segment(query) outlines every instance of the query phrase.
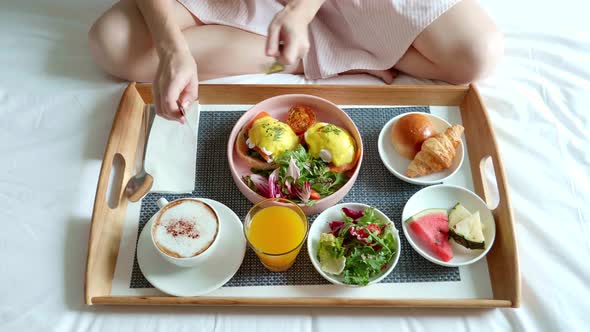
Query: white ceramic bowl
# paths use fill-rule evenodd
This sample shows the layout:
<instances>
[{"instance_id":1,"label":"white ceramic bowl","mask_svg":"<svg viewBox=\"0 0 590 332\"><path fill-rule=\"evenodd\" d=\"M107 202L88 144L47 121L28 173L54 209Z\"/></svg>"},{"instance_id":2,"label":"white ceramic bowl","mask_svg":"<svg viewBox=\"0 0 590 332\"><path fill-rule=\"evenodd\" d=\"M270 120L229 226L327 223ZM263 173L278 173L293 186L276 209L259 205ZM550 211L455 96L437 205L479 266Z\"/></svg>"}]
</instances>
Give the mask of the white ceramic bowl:
<instances>
[{"instance_id":1,"label":"white ceramic bowl","mask_svg":"<svg viewBox=\"0 0 590 332\"><path fill-rule=\"evenodd\" d=\"M442 182L449 177L455 174L462 165L464 158L464 152L463 141L457 148L456 155L450 168L425 176L415 178L411 178L404 175L407 168L411 161L400 155L395 149L391 139L391 131L395 123L402 117L409 114L416 113L427 116L431 121L438 133L443 132L452 125L445 120L437 116L428 113L416 112L408 112L396 116L386 123L380 133L378 141L378 147L380 158L387 169L398 178L406 182L414 184L423 185L437 184Z\"/></svg>"},{"instance_id":2,"label":"white ceramic bowl","mask_svg":"<svg viewBox=\"0 0 590 332\"><path fill-rule=\"evenodd\" d=\"M453 267L461 266L471 264L481 259L488 253L494 242L496 230L493 215L483 200L474 193L461 187L449 185L433 185L425 188L419 191L410 198L404 207L402 214L402 227L405 237L413 248L422 256L433 263L444 266ZM458 201L468 210L473 213L479 210L482 224L485 242L485 248L482 250L470 250L458 244L453 240L450 240L453 253L453 257L450 261L445 262L432 255L428 249L419 243L405 222L414 215L424 210L432 208L441 208L450 210Z\"/></svg>"},{"instance_id":3,"label":"white ceramic bowl","mask_svg":"<svg viewBox=\"0 0 590 332\"><path fill-rule=\"evenodd\" d=\"M329 222L337 220L341 220L341 209L344 207L356 210L363 210L370 206L360 203L340 203L325 210L315 219L310 228L307 241L307 248L310 259L316 271L327 280L334 284L352 287L361 287L358 285L351 285L343 283L343 277L325 273L321 268L317 255L319 239L321 233L326 233L330 231ZM395 227L394 223L383 213L375 208L376 215L383 220L388 222L393 226L395 239L397 244L397 251L388 264L386 269L376 276L370 279L369 284L377 283L383 279L392 272L394 268L397 264L400 256L401 248L399 233Z\"/></svg>"}]
</instances>

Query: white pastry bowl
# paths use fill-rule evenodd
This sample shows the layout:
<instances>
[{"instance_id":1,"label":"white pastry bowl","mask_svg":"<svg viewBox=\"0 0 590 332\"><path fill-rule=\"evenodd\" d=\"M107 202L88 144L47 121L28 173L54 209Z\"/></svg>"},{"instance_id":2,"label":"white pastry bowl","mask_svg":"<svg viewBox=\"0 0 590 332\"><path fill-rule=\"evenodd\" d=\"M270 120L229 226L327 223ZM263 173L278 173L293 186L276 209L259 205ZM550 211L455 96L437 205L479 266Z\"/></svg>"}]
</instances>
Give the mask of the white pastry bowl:
<instances>
[{"instance_id":1,"label":"white pastry bowl","mask_svg":"<svg viewBox=\"0 0 590 332\"><path fill-rule=\"evenodd\" d=\"M396 122L402 117L406 115L415 113L424 115L428 117L438 133L444 132L447 128L452 127L450 123L439 117L428 113L418 112L403 113L393 118L387 122L381 131L378 140L378 148L380 157L384 165L393 175L406 182L419 185L426 185L439 184L455 174L462 165L464 158L464 151L463 140L458 146L456 150L456 154L451 165L448 169L428 175L414 178L406 177L405 172L411 160L405 158L397 152L391 140L391 132Z\"/></svg>"}]
</instances>

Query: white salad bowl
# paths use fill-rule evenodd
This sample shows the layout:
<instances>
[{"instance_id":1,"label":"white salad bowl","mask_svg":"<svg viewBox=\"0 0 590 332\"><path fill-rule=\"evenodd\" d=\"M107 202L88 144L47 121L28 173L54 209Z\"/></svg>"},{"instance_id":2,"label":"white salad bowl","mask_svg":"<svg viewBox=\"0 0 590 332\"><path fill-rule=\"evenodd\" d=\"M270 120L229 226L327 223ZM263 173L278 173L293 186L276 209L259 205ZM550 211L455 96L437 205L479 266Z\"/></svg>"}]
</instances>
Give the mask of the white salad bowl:
<instances>
[{"instance_id":1,"label":"white salad bowl","mask_svg":"<svg viewBox=\"0 0 590 332\"><path fill-rule=\"evenodd\" d=\"M314 221L311 226L308 234L307 243L307 248L310 259L316 271L327 280L334 284L351 287L363 287L360 285L355 285L345 284L343 276L339 276L326 273L322 269L317 254L320 236L321 233L326 233L330 232L329 222L342 220L341 209L345 207L354 210L363 210L369 207L368 205L359 203L341 203L324 210ZM382 271L379 275L372 277L369 281L368 285L380 282L391 273L398 262L400 256L401 248L399 233L394 224L385 214L377 209L375 209L376 215L381 219L389 223L393 226L396 245L396 252L387 264L387 268Z\"/></svg>"},{"instance_id":2,"label":"white salad bowl","mask_svg":"<svg viewBox=\"0 0 590 332\"><path fill-rule=\"evenodd\" d=\"M422 256L426 259L438 265L450 267L456 267L471 264L481 259L488 253L492 246L495 239L496 228L495 227L494 217L484 201L476 194L462 187L441 184L427 187L417 192L409 199L404 207L402 214L402 227L405 237L413 248ZM453 253L453 257L450 261L446 262L435 257L426 247L420 244L407 225L407 220L416 214L427 209L440 208L450 210L458 201L468 210L472 213L479 211L482 224L485 243L484 249L470 250L458 244L453 240L450 240L451 246Z\"/></svg>"}]
</instances>

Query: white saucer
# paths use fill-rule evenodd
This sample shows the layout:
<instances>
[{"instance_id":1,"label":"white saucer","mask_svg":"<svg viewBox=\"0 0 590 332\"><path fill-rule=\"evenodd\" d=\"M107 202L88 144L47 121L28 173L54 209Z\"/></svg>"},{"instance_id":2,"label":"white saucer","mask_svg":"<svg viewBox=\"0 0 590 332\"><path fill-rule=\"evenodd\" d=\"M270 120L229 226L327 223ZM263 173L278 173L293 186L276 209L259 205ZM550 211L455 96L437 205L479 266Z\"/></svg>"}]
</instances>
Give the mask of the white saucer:
<instances>
[{"instance_id":1,"label":"white saucer","mask_svg":"<svg viewBox=\"0 0 590 332\"><path fill-rule=\"evenodd\" d=\"M137 257L139 266L146 279L155 287L165 293L176 296L198 296L218 289L231 279L237 271L242 263L246 249L246 241L243 231L242 223L237 215L225 205L214 200L199 198L214 208L219 215L220 223L219 243L214 247L212 252L206 261L196 267L190 268L179 267L168 262L158 253L150 238L150 230L154 217L144 226L139 239L137 249Z\"/></svg>"},{"instance_id":2,"label":"white saucer","mask_svg":"<svg viewBox=\"0 0 590 332\"><path fill-rule=\"evenodd\" d=\"M395 123L403 116L414 113L418 113L427 116L431 121L438 133L443 132L452 125L445 120L437 116L428 113L416 112L403 113L393 118L385 124L380 133L378 140L378 148L380 157L383 163L388 170L397 177L402 180L409 183L421 185L428 185L441 183L447 178L455 174L458 170L463 162L464 157L463 148L463 142L457 147L456 154L451 167L445 170L428 175L415 178L411 178L404 175L407 168L410 164L411 160L405 158L396 151L391 140L391 131Z\"/></svg>"},{"instance_id":3,"label":"white saucer","mask_svg":"<svg viewBox=\"0 0 590 332\"><path fill-rule=\"evenodd\" d=\"M474 263L484 257L489 251L493 245L496 231L494 218L491 212L483 200L474 193L461 187L450 185L433 185L420 190L409 199L404 207L402 214L402 226L404 234L410 244L421 256L430 261L441 266L454 267L462 266ZM458 201L468 210L472 213L479 211L483 227L483 231L485 242L485 248L482 250L470 250L458 244L453 240L450 240L451 246L453 253L453 257L450 261L445 262L432 255L428 249L417 241L407 225L406 221L414 215L424 210L434 208L441 208L450 210Z\"/></svg>"}]
</instances>

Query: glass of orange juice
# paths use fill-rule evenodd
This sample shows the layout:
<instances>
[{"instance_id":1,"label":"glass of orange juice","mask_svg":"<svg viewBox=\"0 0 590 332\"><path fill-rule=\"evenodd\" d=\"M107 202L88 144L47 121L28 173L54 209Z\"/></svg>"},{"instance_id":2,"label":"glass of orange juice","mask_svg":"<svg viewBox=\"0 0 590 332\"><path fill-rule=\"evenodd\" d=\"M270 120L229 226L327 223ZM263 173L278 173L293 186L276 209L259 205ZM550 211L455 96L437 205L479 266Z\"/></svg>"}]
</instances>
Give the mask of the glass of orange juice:
<instances>
[{"instance_id":1,"label":"glass of orange juice","mask_svg":"<svg viewBox=\"0 0 590 332\"><path fill-rule=\"evenodd\" d=\"M308 231L308 222L306 217L301 208L296 204L286 199L280 198L271 198L260 202L250 209L246 217L244 224L244 232L247 240L250 246L256 253L263 264L268 270L276 272L285 271L289 269L295 261L306 238Z\"/></svg>"}]
</instances>

